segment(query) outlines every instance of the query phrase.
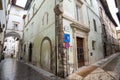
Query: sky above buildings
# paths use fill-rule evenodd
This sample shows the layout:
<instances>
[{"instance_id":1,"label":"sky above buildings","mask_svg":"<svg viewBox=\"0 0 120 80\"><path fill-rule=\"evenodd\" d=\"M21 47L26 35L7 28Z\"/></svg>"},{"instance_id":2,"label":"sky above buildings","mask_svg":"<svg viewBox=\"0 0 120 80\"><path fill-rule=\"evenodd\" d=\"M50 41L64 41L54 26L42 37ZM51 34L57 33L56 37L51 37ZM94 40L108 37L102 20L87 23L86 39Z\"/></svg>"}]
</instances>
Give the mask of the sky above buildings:
<instances>
[{"instance_id":1,"label":"sky above buildings","mask_svg":"<svg viewBox=\"0 0 120 80\"><path fill-rule=\"evenodd\" d=\"M27 1L28 0L17 0L16 5L18 5L22 7L25 7L25 5Z\"/></svg>"}]
</instances>

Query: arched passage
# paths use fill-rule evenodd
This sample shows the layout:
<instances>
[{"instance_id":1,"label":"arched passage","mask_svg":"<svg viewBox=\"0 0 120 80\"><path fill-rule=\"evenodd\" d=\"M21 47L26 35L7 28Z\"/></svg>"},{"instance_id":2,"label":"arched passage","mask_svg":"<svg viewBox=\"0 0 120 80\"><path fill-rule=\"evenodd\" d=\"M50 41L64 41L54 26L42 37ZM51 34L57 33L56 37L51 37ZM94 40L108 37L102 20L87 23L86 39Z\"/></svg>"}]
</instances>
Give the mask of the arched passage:
<instances>
[{"instance_id":1,"label":"arched passage","mask_svg":"<svg viewBox=\"0 0 120 80\"><path fill-rule=\"evenodd\" d=\"M4 51L3 52L5 57L9 57L7 56L18 58L20 57L20 54L19 54L21 47L20 49L21 45L20 47L21 42L20 44L21 39L20 34L16 32L9 32L5 34L4 43L4 50L3 48Z\"/></svg>"},{"instance_id":2,"label":"arched passage","mask_svg":"<svg viewBox=\"0 0 120 80\"><path fill-rule=\"evenodd\" d=\"M21 38L19 33L15 32L7 32L9 33L5 34L5 38L8 37L12 36L15 37L19 38L20 39Z\"/></svg>"}]
</instances>

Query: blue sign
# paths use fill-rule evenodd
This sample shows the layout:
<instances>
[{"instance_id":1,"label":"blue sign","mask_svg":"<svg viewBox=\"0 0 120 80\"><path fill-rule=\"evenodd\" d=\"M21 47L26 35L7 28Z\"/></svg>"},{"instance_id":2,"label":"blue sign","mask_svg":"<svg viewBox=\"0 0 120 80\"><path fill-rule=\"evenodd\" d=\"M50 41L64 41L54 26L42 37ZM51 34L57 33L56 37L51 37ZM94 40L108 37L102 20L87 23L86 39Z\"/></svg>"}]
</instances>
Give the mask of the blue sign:
<instances>
[{"instance_id":1,"label":"blue sign","mask_svg":"<svg viewBox=\"0 0 120 80\"><path fill-rule=\"evenodd\" d=\"M68 34L64 34L64 42L70 42L70 35Z\"/></svg>"}]
</instances>

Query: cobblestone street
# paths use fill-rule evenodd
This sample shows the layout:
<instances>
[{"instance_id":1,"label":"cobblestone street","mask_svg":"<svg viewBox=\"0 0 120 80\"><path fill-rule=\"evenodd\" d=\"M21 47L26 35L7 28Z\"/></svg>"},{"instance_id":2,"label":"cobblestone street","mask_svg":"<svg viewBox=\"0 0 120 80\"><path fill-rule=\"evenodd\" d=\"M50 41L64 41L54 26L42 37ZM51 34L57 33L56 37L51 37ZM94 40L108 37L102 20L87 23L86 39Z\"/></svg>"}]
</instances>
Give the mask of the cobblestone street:
<instances>
[{"instance_id":1,"label":"cobblestone street","mask_svg":"<svg viewBox=\"0 0 120 80\"><path fill-rule=\"evenodd\" d=\"M114 59L103 68L103 70L104 70L116 80L120 80L120 55Z\"/></svg>"}]
</instances>

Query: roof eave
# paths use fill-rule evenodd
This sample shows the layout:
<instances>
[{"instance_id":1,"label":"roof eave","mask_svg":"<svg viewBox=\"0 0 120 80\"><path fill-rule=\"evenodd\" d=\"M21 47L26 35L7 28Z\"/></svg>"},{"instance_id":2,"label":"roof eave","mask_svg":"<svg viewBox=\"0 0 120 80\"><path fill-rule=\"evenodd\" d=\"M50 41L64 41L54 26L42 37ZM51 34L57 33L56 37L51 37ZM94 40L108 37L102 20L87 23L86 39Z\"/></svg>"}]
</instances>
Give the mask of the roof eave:
<instances>
[{"instance_id":1,"label":"roof eave","mask_svg":"<svg viewBox=\"0 0 120 80\"><path fill-rule=\"evenodd\" d=\"M106 0L100 0L100 2L101 2L106 14L111 21L115 26L116 28L118 26L114 19L113 18L110 11L107 3Z\"/></svg>"}]
</instances>

